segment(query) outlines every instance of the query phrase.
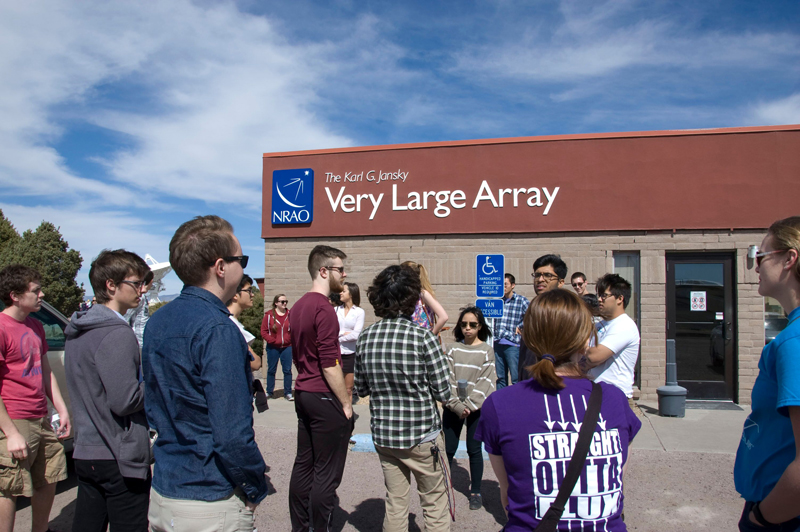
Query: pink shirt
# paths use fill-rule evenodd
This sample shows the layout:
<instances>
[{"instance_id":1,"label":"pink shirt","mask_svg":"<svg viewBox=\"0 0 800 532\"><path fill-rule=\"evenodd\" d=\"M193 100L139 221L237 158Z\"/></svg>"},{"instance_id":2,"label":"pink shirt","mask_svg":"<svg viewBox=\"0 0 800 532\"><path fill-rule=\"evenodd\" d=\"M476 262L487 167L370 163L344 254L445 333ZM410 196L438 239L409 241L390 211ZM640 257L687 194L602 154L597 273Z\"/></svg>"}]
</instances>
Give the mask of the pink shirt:
<instances>
[{"instance_id":1,"label":"pink shirt","mask_svg":"<svg viewBox=\"0 0 800 532\"><path fill-rule=\"evenodd\" d=\"M0 395L11 419L33 419L45 417L47 413L47 403L44 389L42 369L42 356L46 355L48 347L43 326L38 320L29 316L24 321L20 322L4 313L0 313Z\"/></svg>"},{"instance_id":2,"label":"pink shirt","mask_svg":"<svg viewBox=\"0 0 800 532\"><path fill-rule=\"evenodd\" d=\"M293 360L298 371L298 376L295 382L295 390L324 393L332 391L322 373L323 369L341 364L340 347L338 339L339 333L339 321L333 308L325 295L313 292L309 292L299 299L293 307L289 316Z\"/></svg>"}]
</instances>

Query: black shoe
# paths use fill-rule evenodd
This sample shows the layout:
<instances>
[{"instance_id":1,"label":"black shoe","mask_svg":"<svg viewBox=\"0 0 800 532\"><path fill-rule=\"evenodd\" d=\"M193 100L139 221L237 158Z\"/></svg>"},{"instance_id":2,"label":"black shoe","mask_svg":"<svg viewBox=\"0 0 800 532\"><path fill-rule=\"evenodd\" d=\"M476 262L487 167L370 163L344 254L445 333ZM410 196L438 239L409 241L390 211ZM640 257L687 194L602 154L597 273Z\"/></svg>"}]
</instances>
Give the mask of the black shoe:
<instances>
[{"instance_id":1,"label":"black shoe","mask_svg":"<svg viewBox=\"0 0 800 532\"><path fill-rule=\"evenodd\" d=\"M482 497L480 493L474 493L470 494L469 501L469 510L478 510L482 508Z\"/></svg>"}]
</instances>

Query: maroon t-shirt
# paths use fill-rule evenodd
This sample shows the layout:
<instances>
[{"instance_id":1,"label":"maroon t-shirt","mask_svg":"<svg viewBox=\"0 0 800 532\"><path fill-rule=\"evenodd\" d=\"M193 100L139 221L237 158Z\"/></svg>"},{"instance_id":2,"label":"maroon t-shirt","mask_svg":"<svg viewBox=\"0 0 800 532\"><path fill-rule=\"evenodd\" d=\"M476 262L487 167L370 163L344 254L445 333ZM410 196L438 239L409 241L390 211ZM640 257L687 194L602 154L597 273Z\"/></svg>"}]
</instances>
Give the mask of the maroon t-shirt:
<instances>
[{"instance_id":1,"label":"maroon t-shirt","mask_svg":"<svg viewBox=\"0 0 800 532\"><path fill-rule=\"evenodd\" d=\"M288 316L292 332L291 339L293 360L298 371L294 389L309 392L332 392L322 373L322 369L338 365L341 366L340 347L338 339L339 333L339 322L334 310L325 296L315 292L308 292L296 302Z\"/></svg>"}]
</instances>

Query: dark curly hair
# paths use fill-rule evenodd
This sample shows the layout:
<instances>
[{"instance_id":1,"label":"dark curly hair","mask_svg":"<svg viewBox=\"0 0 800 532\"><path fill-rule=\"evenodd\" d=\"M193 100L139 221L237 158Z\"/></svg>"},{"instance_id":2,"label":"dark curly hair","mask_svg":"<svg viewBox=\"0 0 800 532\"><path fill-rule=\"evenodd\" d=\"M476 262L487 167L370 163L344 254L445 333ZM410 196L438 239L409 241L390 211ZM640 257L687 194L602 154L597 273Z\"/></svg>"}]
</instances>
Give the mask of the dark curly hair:
<instances>
[{"instance_id":1,"label":"dark curly hair","mask_svg":"<svg viewBox=\"0 0 800 532\"><path fill-rule=\"evenodd\" d=\"M420 297L421 285L418 273L408 266L394 265L386 268L376 276L367 291L368 298L374 309L375 315L381 318L395 318L399 316L409 316L413 314L415 306Z\"/></svg>"}]
</instances>

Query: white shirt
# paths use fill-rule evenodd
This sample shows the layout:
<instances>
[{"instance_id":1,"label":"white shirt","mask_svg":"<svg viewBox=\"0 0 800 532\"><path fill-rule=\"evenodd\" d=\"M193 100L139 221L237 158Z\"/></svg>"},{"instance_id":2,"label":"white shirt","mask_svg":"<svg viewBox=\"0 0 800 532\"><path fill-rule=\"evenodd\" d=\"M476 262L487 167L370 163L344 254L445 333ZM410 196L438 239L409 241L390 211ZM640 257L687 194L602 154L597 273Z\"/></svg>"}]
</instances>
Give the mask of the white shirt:
<instances>
[{"instance_id":1,"label":"white shirt","mask_svg":"<svg viewBox=\"0 0 800 532\"><path fill-rule=\"evenodd\" d=\"M245 329L243 325L232 315L229 315L230 319L236 324L243 336L246 342L249 346L255 338L255 336Z\"/></svg>"},{"instance_id":2,"label":"white shirt","mask_svg":"<svg viewBox=\"0 0 800 532\"><path fill-rule=\"evenodd\" d=\"M625 393L628 398L632 398L634 375L634 370L638 357L640 341L640 333L635 323L627 314L623 314L610 321L603 320L597 323L599 345L605 346L613 352L613 356L608 359L603 363L589 370L589 374L598 382L606 382L615 386Z\"/></svg>"},{"instance_id":3,"label":"white shirt","mask_svg":"<svg viewBox=\"0 0 800 532\"><path fill-rule=\"evenodd\" d=\"M356 341L364 328L365 316L365 312L361 307L353 306L345 317L345 306L340 306L336 308L336 314L339 322L340 330L339 338L341 353L346 355L355 353ZM351 331L346 333L344 331Z\"/></svg>"}]
</instances>

